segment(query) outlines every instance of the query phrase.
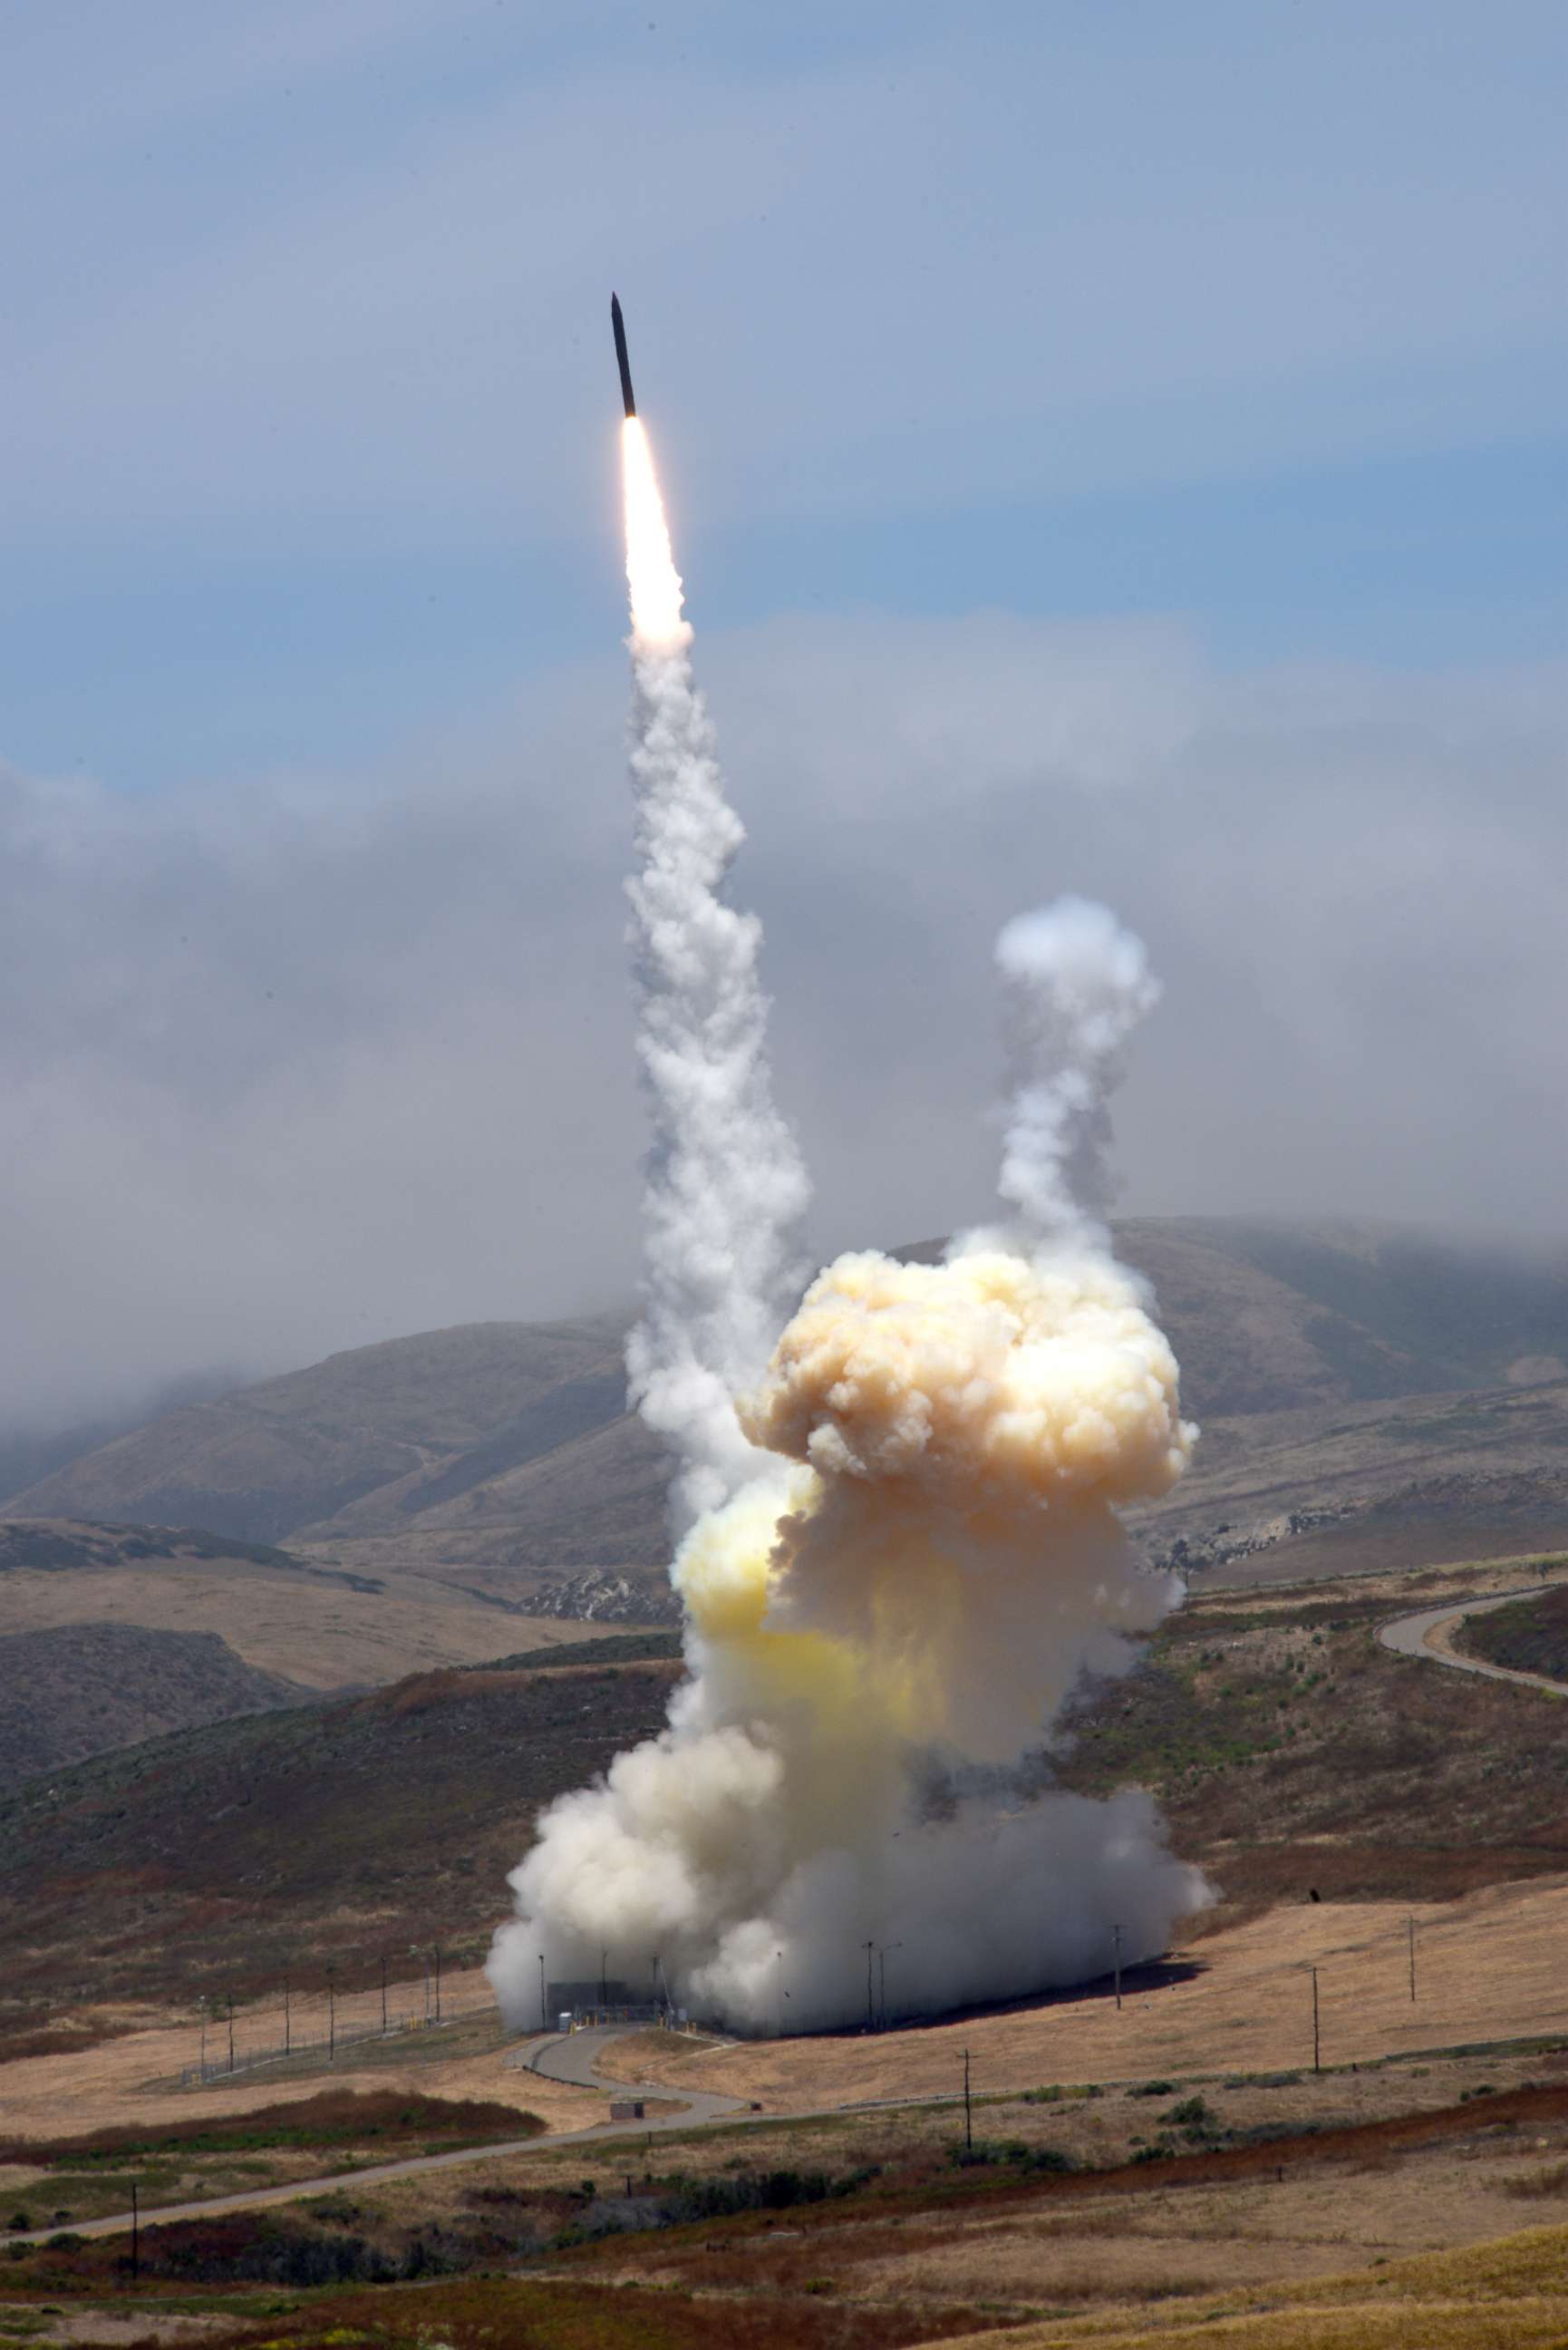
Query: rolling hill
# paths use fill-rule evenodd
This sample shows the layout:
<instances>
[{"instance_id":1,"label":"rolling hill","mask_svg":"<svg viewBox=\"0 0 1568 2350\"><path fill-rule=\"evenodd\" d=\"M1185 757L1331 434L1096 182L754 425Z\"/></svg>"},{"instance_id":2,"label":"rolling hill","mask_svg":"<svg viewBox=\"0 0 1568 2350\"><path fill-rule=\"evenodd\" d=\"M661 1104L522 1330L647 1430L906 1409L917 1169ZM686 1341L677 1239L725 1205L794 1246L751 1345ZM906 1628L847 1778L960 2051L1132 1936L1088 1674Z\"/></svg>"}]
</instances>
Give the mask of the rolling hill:
<instances>
[{"instance_id":1,"label":"rolling hill","mask_svg":"<svg viewBox=\"0 0 1568 2350\"><path fill-rule=\"evenodd\" d=\"M193 1529L14 1518L0 1522L0 1782L155 1734L338 1690L396 1680L410 1671L489 1659L526 1641L566 1638L566 1629L490 1597L410 1576L364 1576L266 1545Z\"/></svg>"},{"instance_id":2,"label":"rolling hill","mask_svg":"<svg viewBox=\"0 0 1568 2350\"><path fill-rule=\"evenodd\" d=\"M1568 1260L1537 1260L1365 1226L1137 1219L1117 1227L1121 1253L1148 1277L1183 1366L1185 1397L1207 1431L1195 1472L1147 1528L1156 1551L1182 1540L1199 1558L1251 1543L1261 1527L1276 1548L1311 1541L1334 1572L1354 1520L1381 1510L1383 1534L1446 1556L1447 1527L1469 1512L1477 1548L1548 1546L1564 1536L1564 1400L1568 1399ZM246 1541L287 1542L299 1557L371 1578L408 1574L534 1609L637 1617L665 1608L664 1464L656 1443L625 1409L620 1315L552 1323L490 1322L394 1340L169 1413L74 1460L9 1497L8 1515L175 1521Z\"/></svg>"},{"instance_id":3,"label":"rolling hill","mask_svg":"<svg viewBox=\"0 0 1568 2350\"><path fill-rule=\"evenodd\" d=\"M151 1630L137 1625L99 1622L52 1627L0 1636L0 1789L104 1752L174 1731L300 1702L315 1693L244 1662L217 1634Z\"/></svg>"}]
</instances>

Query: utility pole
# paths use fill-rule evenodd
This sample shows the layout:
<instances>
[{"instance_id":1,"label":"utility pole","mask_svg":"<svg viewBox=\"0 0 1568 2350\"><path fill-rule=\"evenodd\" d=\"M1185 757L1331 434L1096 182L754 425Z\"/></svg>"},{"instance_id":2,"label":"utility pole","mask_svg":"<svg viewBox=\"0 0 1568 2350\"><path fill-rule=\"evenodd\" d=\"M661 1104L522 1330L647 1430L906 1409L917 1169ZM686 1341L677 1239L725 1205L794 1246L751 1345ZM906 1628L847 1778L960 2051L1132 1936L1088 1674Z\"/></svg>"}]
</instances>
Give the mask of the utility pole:
<instances>
[{"instance_id":1,"label":"utility pole","mask_svg":"<svg viewBox=\"0 0 1568 2350\"><path fill-rule=\"evenodd\" d=\"M548 2030L547 2003L545 1954L541 1951L538 1956L540 1982L541 2013L541 2032Z\"/></svg>"},{"instance_id":2,"label":"utility pole","mask_svg":"<svg viewBox=\"0 0 1568 2350\"><path fill-rule=\"evenodd\" d=\"M1121 1981L1121 1949L1123 1928L1119 1923L1112 1926L1114 1952L1115 2001L1116 2008L1119 2012L1122 2006Z\"/></svg>"},{"instance_id":3,"label":"utility pole","mask_svg":"<svg viewBox=\"0 0 1568 2350\"><path fill-rule=\"evenodd\" d=\"M1417 2000L1415 1919L1412 1913L1407 1919L1408 1938L1408 1957L1409 1997L1413 2003Z\"/></svg>"},{"instance_id":4,"label":"utility pole","mask_svg":"<svg viewBox=\"0 0 1568 2350\"><path fill-rule=\"evenodd\" d=\"M227 1996L228 2070L232 2074L234 2069L234 2010L233 1994L229 1992Z\"/></svg>"},{"instance_id":5,"label":"utility pole","mask_svg":"<svg viewBox=\"0 0 1568 2350\"><path fill-rule=\"evenodd\" d=\"M289 1978L286 1975L283 1983L283 1999L285 2031L285 2056L291 2054L291 2008Z\"/></svg>"},{"instance_id":6,"label":"utility pole","mask_svg":"<svg viewBox=\"0 0 1568 2350\"><path fill-rule=\"evenodd\" d=\"M434 2022L439 2025L441 2021L441 1955L438 1945L433 1950L434 1967Z\"/></svg>"},{"instance_id":7,"label":"utility pole","mask_svg":"<svg viewBox=\"0 0 1568 2350\"><path fill-rule=\"evenodd\" d=\"M864 1945L867 1955L867 2028L868 2032L875 2029L874 1993L873 1989L873 1958L875 1948L874 1940L868 1939Z\"/></svg>"},{"instance_id":8,"label":"utility pole","mask_svg":"<svg viewBox=\"0 0 1568 2350\"><path fill-rule=\"evenodd\" d=\"M329 1961L327 1970L328 2012L328 2057L329 2064L335 2062L335 1976L337 1969L337 1961Z\"/></svg>"},{"instance_id":9,"label":"utility pole","mask_svg":"<svg viewBox=\"0 0 1568 2350\"><path fill-rule=\"evenodd\" d=\"M966 2048L964 2052L964 2096L966 2139L966 2151L972 2151L972 2116L971 2088L971 2063L970 2051Z\"/></svg>"},{"instance_id":10,"label":"utility pole","mask_svg":"<svg viewBox=\"0 0 1568 2350\"><path fill-rule=\"evenodd\" d=\"M431 2021L431 1987L429 1950L422 1953L424 1974L424 1994L423 2021L427 2028Z\"/></svg>"},{"instance_id":11,"label":"utility pole","mask_svg":"<svg viewBox=\"0 0 1568 2350\"><path fill-rule=\"evenodd\" d=\"M202 2081L204 2085L207 2075L206 2042L208 2013L208 2002L204 1995L200 2002L200 2024L201 2033L200 2054L200 2070Z\"/></svg>"},{"instance_id":12,"label":"utility pole","mask_svg":"<svg viewBox=\"0 0 1568 2350\"><path fill-rule=\"evenodd\" d=\"M780 1950L775 1952L775 1982L777 2014L777 2036L782 2039L784 2035L784 1995L782 1973L784 1952Z\"/></svg>"},{"instance_id":13,"label":"utility pole","mask_svg":"<svg viewBox=\"0 0 1568 2350\"><path fill-rule=\"evenodd\" d=\"M382 1951L379 1957L380 1991L380 2022L381 2033L384 2038L388 2032L388 2008L387 2000L388 1980L388 1963L386 1952Z\"/></svg>"},{"instance_id":14,"label":"utility pole","mask_svg":"<svg viewBox=\"0 0 1568 2350\"><path fill-rule=\"evenodd\" d=\"M601 1945L600 1995L600 2007L601 2011L607 2007L607 1949Z\"/></svg>"},{"instance_id":15,"label":"utility pole","mask_svg":"<svg viewBox=\"0 0 1568 2350\"><path fill-rule=\"evenodd\" d=\"M1314 2070L1315 2074L1321 2071L1320 2052L1319 2003L1318 1969L1314 1966L1311 1969L1312 1985L1314 2056Z\"/></svg>"}]
</instances>

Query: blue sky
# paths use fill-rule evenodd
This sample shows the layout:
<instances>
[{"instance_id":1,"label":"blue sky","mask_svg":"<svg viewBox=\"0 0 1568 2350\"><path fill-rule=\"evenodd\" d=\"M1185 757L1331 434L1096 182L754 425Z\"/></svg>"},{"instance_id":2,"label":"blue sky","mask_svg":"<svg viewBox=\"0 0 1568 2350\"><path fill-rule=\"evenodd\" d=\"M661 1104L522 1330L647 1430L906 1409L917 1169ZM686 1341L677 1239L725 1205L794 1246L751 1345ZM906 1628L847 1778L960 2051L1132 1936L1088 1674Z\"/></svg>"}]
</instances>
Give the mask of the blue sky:
<instances>
[{"instance_id":1,"label":"blue sky","mask_svg":"<svg viewBox=\"0 0 1568 2350\"><path fill-rule=\"evenodd\" d=\"M1149 1212L1353 1213L1561 1240L1568 1127L1564 596L1566 10L1555 0L1044 0L1034 6L579 5L528 0L0 0L0 1426L102 1409L193 1367L264 1371L420 1326L622 1301L636 1281L642 1122L624 974L624 630L608 292L621 293L732 790L750 832L735 886L764 916L779 1090L816 1174L819 1248L934 1234L986 1213L995 1177L993 934L1009 915L1067 889L1102 897L1145 936L1166 993L1136 1049L1117 1121L1128 1208Z\"/></svg>"},{"instance_id":2,"label":"blue sky","mask_svg":"<svg viewBox=\"0 0 1568 2350\"><path fill-rule=\"evenodd\" d=\"M1562 640L1564 367L1563 107L1568 16L1559 5L1257 1L984 7L569 7L502 0L277 0L229 6L68 0L0 8L9 67L0 104L0 190L12 227L1 332L10 418L0 463L11 556L0 600L0 743L29 770L88 769L120 788L380 754L413 733L504 705L527 678L598 653L620 619L613 514L615 390L604 308L613 282L627 303L637 374L664 461L697 618L720 628L793 610L1180 615L1227 660L1328 655L1417 667L1543 657Z\"/></svg>"}]
</instances>

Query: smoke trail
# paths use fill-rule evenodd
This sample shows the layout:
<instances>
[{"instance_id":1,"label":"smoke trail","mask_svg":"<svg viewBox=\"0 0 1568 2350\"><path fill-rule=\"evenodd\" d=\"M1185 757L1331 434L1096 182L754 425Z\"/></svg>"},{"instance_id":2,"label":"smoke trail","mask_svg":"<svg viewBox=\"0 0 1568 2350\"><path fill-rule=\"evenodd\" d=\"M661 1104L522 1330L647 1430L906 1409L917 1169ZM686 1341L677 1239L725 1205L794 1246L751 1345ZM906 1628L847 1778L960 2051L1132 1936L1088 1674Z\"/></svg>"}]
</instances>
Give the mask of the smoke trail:
<instances>
[{"instance_id":1,"label":"smoke trail","mask_svg":"<svg viewBox=\"0 0 1568 2350\"><path fill-rule=\"evenodd\" d=\"M1012 1096L998 1191L1018 1212L1025 1243L1086 1246L1109 1254L1109 1236L1103 1221L1112 1191L1106 1160L1110 1140L1108 1100L1122 1075L1122 1049L1130 1032L1159 998L1141 941L1121 927L1105 906L1070 896L1052 906L1014 918L995 941L995 960L1002 977Z\"/></svg>"},{"instance_id":2,"label":"smoke trail","mask_svg":"<svg viewBox=\"0 0 1568 2350\"><path fill-rule=\"evenodd\" d=\"M638 1047L654 1123L645 1196L647 1274L644 1315L628 1343L631 1394L646 1421L674 1442L680 1458L671 1500L678 1532L720 1503L762 1466L741 1433L732 1399L761 1373L783 1313L800 1284L793 1239L809 1191L794 1139L774 1107L765 1050L766 1003L757 977L760 924L724 903L720 890L744 832L723 795L712 731L688 659L691 639L645 432L635 416L625 422L624 462L634 702L629 757L636 795L637 869L628 885L639 1008Z\"/></svg>"},{"instance_id":3,"label":"smoke trail","mask_svg":"<svg viewBox=\"0 0 1568 2350\"><path fill-rule=\"evenodd\" d=\"M1132 1791L1102 1804L1052 1789L1041 1753L1061 1705L1085 1672L1120 1673L1179 1592L1139 1569L1116 1506L1165 1491L1184 1468L1193 1433L1179 1419L1177 1365L1135 1279L1114 1263L1102 1224L1106 1108L1124 1037L1155 994L1139 949L1102 910L1072 902L1008 927L997 947L1007 994L1013 1096L1000 1189L1016 1224L967 1236L935 1267L851 1253L819 1274L767 1358L805 1177L769 1097L754 928L715 895L740 834L722 798L647 450L634 419L627 428L640 868L632 886L645 1062L658 1131L650 1173L649 1305L630 1357L642 1411L680 1445L685 1533L672 1571L685 1607L690 1671L661 1735L617 1758L603 1781L554 1804L512 1882L519 1917L497 1935L489 1968L503 2006L518 2020L533 2013L540 1960L554 1977L644 1976L654 1951L676 1993L741 2029L815 2028L863 2014L869 1955L894 1953L893 1995L905 2012L1022 1992L1105 1970L1115 1923L1129 1961L1164 1948L1172 1921L1207 1898L1198 1873L1170 1856L1148 1797Z\"/></svg>"}]
</instances>

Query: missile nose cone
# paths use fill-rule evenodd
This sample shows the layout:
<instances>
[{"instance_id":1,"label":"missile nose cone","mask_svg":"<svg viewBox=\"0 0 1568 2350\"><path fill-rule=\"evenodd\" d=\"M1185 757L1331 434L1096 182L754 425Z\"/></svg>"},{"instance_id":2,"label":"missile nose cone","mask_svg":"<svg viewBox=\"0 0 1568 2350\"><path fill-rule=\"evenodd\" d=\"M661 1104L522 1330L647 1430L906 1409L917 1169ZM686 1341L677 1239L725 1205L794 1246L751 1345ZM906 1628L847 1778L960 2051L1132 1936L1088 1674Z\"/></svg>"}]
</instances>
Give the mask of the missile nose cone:
<instances>
[{"instance_id":1,"label":"missile nose cone","mask_svg":"<svg viewBox=\"0 0 1568 2350\"><path fill-rule=\"evenodd\" d=\"M631 381L623 317L618 296L612 290L611 302L611 318L625 415L629 418L637 414Z\"/></svg>"}]
</instances>

